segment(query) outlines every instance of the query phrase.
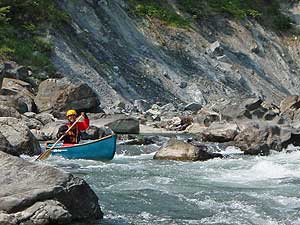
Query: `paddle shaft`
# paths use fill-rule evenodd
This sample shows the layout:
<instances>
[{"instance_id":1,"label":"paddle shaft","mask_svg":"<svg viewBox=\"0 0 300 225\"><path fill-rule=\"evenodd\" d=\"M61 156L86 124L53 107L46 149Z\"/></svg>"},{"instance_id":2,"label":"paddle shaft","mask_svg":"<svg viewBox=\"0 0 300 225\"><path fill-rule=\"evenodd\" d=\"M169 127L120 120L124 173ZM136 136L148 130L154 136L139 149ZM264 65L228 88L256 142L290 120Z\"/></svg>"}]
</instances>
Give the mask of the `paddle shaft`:
<instances>
[{"instance_id":1,"label":"paddle shaft","mask_svg":"<svg viewBox=\"0 0 300 225\"><path fill-rule=\"evenodd\" d=\"M63 135L54 143L52 147L44 152L40 155L39 156L36 160L43 160L47 158L48 158L48 157L50 154L52 150L63 138L79 121L83 116L81 114L76 120Z\"/></svg>"}]
</instances>

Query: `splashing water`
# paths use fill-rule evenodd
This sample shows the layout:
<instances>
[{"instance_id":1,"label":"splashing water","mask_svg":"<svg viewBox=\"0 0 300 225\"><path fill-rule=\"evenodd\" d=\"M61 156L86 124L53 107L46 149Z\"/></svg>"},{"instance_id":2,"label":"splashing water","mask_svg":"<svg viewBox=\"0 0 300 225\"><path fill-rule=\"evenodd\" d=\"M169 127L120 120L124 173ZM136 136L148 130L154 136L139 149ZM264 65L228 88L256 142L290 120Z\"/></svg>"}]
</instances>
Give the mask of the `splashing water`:
<instances>
[{"instance_id":1,"label":"splashing water","mask_svg":"<svg viewBox=\"0 0 300 225\"><path fill-rule=\"evenodd\" d=\"M99 224L123 225L130 224L142 225L147 224L175 225L192 224L234 224L295 225L300 223L300 152L295 151L291 153L277 153L267 157L242 156L224 159L216 159L203 162L190 162L158 161L152 160L154 153L131 156L119 154L110 162L104 162L88 160L69 160L53 157L46 162L84 178L88 182L99 197L101 207L106 217ZM228 149L229 154L238 152L233 149Z\"/></svg>"}]
</instances>

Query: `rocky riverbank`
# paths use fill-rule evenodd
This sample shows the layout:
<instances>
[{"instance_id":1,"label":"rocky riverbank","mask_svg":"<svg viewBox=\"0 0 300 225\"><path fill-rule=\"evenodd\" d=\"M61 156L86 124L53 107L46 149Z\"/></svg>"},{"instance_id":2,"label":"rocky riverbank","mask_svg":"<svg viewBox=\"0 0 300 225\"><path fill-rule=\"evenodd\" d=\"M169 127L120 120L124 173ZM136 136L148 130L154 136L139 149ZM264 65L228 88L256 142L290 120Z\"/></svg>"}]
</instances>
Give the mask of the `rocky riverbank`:
<instances>
[{"instance_id":1,"label":"rocky riverbank","mask_svg":"<svg viewBox=\"0 0 300 225\"><path fill-rule=\"evenodd\" d=\"M40 141L55 140L58 127L66 122L64 114L67 109L74 108L79 111L86 111L91 121L91 127L81 135L83 139L96 139L106 135L107 127L122 135L126 135L124 145L142 145L157 144L161 147L153 157L157 160L167 160L202 161L217 157L223 158L222 154L211 150L210 143L219 143L225 146L234 146L240 149L244 154L257 155L268 155L271 150L281 151L289 145L300 146L300 138L300 96L288 96L278 105L264 98L223 99L205 104L193 102L184 105L171 103L165 104L158 102L152 104L143 99L135 100L132 108L121 102L113 105L109 110L101 108L101 101L89 86L75 79L65 78L55 78L47 79L41 82L35 82L29 69L18 65L13 62L5 62L1 68L0 113L0 150L6 153L0 153L1 168L0 177L1 182L0 201L0 222L11 224L26 222L34 224L68 223L90 219L100 219L103 215L99 206L97 197L84 181L67 173L39 163L32 163L17 157L23 154L33 156L41 153ZM161 136L176 137L176 135L186 135L180 140L171 138L168 142L160 140Z\"/></svg>"}]
</instances>

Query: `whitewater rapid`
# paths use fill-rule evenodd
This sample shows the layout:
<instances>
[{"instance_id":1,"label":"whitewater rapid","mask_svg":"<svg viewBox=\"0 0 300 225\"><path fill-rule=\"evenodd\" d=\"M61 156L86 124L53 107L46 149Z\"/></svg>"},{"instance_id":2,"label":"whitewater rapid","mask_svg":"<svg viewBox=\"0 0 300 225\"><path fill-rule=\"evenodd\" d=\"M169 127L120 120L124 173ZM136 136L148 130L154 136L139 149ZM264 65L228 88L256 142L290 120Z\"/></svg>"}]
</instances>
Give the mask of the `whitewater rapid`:
<instances>
[{"instance_id":1,"label":"whitewater rapid","mask_svg":"<svg viewBox=\"0 0 300 225\"><path fill-rule=\"evenodd\" d=\"M228 148L224 153L229 155L224 159L215 159L204 162L192 162L158 161L152 160L154 153L131 156L127 154L117 154L111 162L103 162L88 160L67 160L62 158L52 157L46 162L48 163L82 177L88 182L99 197L100 204L106 218L98 224L124 225L129 224L143 225L150 224L174 225L195 224L234 224L293 225L300 224L300 151L273 153L268 157L256 156L242 156L235 148Z\"/></svg>"}]
</instances>

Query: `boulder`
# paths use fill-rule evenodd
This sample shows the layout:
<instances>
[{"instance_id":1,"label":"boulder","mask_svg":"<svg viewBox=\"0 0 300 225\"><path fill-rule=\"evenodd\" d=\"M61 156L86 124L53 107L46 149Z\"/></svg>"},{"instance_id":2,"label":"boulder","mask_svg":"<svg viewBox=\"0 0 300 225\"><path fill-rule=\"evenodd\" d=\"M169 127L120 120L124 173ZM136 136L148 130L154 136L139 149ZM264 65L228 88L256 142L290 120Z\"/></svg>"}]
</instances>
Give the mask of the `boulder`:
<instances>
[{"instance_id":1,"label":"boulder","mask_svg":"<svg viewBox=\"0 0 300 225\"><path fill-rule=\"evenodd\" d=\"M29 129L24 122L19 119L14 118L10 117L0 117L0 131L5 137L11 145L15 148L18 153L17 155L23 154L32 155L40 154L41 152L41 148L38 141L30 131Z\"/></svg>"},{"instance_id":2,"label":"boulder","mask_svg":"<svg viewBox=\"0 0 300 225\"><path fill-rule=\"evenodd\" d=\"M22 107L19 107L19 111L22 113L34 111L36 111L36 107L34 101L34 97L33 90L30 84L26 82L20 80L8 78L4 78L1 90L1 94L6 95L10 95L15 96L15 98L18 103L18 105L22 105Z\"/></svg>"},{"instance_id":3,"label":"boulder","mask_svg":"<svg viewBox=\"0 0 300 225\"><path fill-rule=\"evenodd\" d=\"M12 148L14 147L9 143L4 135L0 132L0 150L9 154L13 155L18 156L18 151L17 153L16 148Z\"/></svg>"},{"instance_id":4,"label":"boulder","mask_svg":"<svg viewBox=\"0 0 300 225\"><path fill-rule=\"evenodd\" d=\"M14 108L9 106L4 105L0 103L0 117L8 117L21 118L21 116L19 112Z\"/></svg>"},{"instance_id":5,"label":"boulder","mask_svg":"<svg viewBox=\"0 0 300 225\"><path fill-rule=\"evenodd\" d=\"M214 122L206 129L201 133L202 139L203 141L212 142L220 142L218 143L233 141L236 136L239 132L239 128L236 123L218 122Z\"/></svg>"},{"instance_id":6,"label":"boulder","mask_svg":"<svg viewBox=\"0 0 300 225\"><path fill-rule=\"evenodd\" d=\"M208 127L210 126L210 124L216 121L220 121L221 115L218 113L210 110L206 108L202 108L198 113L195 120L200 124L205 126Z\"/></svg>"},{"instance_id":7,"label":"boulder","mask_svg":"<svg viewBox=\"0 0 300 225\"><path fill-rule=\"evenodd\" d=\"M203 161L214 158L218 157L222 158L222 155L217 153L212 153L208 152L208 150L206 146L202 145L198 145L198 146L188 143L174 139L170 139L166 147L163 147L158 150L155 154L153 159L158 160L168 160L189 161Z\"/></svg>"},{"instance_id":8,"label":"boulder","mask_svg":"<svg viewBox=\"0 0 300 225\"><path fill-rule=\"evenodd\" d=\"M0 151L0 181L1 185L0 200L0 224L28 224L39 225L62 224L73 224L77 222L87 223L88 221L101 219L103 215L99 206L97 196L83 179L79 178L55 168L41 164L29 162L17 157L11 156Z\"/></svg>"},{"instance_id":9,"label":"boulder","mask_svg":"<svg viewBox=\"0 0 300 225\"><path fill-rule=\"evenodd\" d=\"M46 124L40 131L48 138L46 139L53 140L57 138L56 136L58 132L60 126L64 125L65 123L66 125L66 121L61 120L57 120L57 121Z\"/></svg>"},{"instance_id":10,"label":"boulder","mask_svg":"<svg viewBox=\"0 0 300 225\"><path fill-rule=\"evenodd\" d=\"M48 113L44 112L42 113L40 113L35 115L35 119L39 120L43 125L45 125L49 123L54 122L55 120L54 116Z\"/></svg>"},{"instance_id":11,"label":"boulder","mask_svg":"<svg viewBox=\"0 0 300 225\"><path fill-rule=\"evenodd\" d=\"M139 122L140 121L134 118L123 118L125 119L120 119L109 123L104 126L106 126L113 130L115 133L122 134L138 134L140 131Z\"/></svg>"},{"instance_id":12,"label":"boulder","mask_svg":"<svg viewBox=\"0 0 300 225\"><path fill-rule=\"evenodd\" d=\"M25 116L22 115L22 120L26 125L29 129L36 129L40 130L43 126L43 124L38 120L34 118L29 118Z\"/></svg>"},{"instance_id":13,"label":"boulder","mask_svg":"<svg viewBox=\"0 0 300 225\"><path fill-rule=\"evenodd\" d=\"M92 140L99 139L101 136L100 132L100 128L99 128L95 126L89 126L89 128L84 131L81 131L81 139L84 140Z\"/></svg>"},{"instance_id":14,"label":"boulder","mask_svg":"<svg viewBox=\"0 0 300 225\"><path fill-rule=\"evenodd\" d=\"M150 109L150 103L145 100L141 99L137 100L135 100L134 103L134 107L137 112L143 113Z\"/></svg>"},{"instance_id":15,"label":"boulder","mask_svg":"<svg viewBox=\"0 0 300 225\"><path fill-rule=\"evenodd\" d=\"M79 111L83 111L96 112L99 108L100 103L98 99L97 95L87 84L82 82L78 80L71 80L67 78L61 79L48 79L42 82L39 86L37 95L35 99L36 104L39 112L49 112L47 113L60 112L65 111L71 108Z\"/></svg>"},{"instance_id":16,"label":"boulder","mask_svg":"<svg viewBox=\"0 0 300 225\"><path fill-rule=\"evenodd\" d=\"M19 66L16 62L12 61L8 61L4 62L4 67L2 71L1 71L4 76L10 78L16 79L25 80L30 76L31 72L31 70L23 66Z\"/></svg>"},{"instance_id":17,"label":"boulder","mask_svg":"<svg viewBox=\"0 0 300 225\"><path fill-rule=\"evenodd\" d=\"M194 102L188 104L183 108L187 111L197 112L202 108L202 104Z\"/></svg>"},{"instance_id":18,"label":"boulder","mask_svg":"<svg viewBox=\"0 0 300 225\"><path fill-rule=\"evenodd\" d=\"M28 111L28 106L24 100L23 102L24 98L18 94L14 95L0 95L0 105L1 105L14 108L15 109L20 113L24 113Z\"/></svg>"},{"instance_id":19,"label":"boulder","mask_svg":"<svg viewBox=\"0 0 300 225\"><path fill-rule=\"evenodd\" d=\"M212 57L223 56L224 54L224 49L221 45L219 41L215 41L214 43L210 44L211 45L207 48L206 49L206 54L207 54Z\"/></svg>"},{"instance_id":20,"label":"boulder","mask_svg":"<svg viewBox=\"0 0 300 225\"><path fill-rule=\"evenodd\" d=\"M300 108L300 96L294 95L292 96L288 96L283 100L281 101L280 106L280 111L282 114L286 113L290 111L294 111Z\"/></svg>"},{"instance_id":21,"label":"boulder","mask_svg":"<svg viewBox=\"0 0 300 225\"><path fill-rule=\"evenodd\" d=\"M257 126L253 127L249 127L245 129L238 134L235 139L236 146L240 148L245 154L256 155L260 154L263 155L269 155L270 150L281 151L285 148L290 144L292 144L295 146L300 146L300 135L298 131L290 127L281 127L277 125L267 125L261 127Z\"/></svg>"}]
</instances>

